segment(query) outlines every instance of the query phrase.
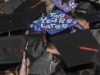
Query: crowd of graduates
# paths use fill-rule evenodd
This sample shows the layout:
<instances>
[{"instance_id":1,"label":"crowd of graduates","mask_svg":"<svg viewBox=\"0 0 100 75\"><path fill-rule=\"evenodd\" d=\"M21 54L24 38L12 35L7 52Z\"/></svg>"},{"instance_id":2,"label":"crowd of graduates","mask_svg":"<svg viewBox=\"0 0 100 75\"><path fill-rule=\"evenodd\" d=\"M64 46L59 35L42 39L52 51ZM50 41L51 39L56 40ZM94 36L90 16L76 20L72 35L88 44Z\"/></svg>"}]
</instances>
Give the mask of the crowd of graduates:
<instances>
[{"instance_id":1,"label":"crowd of graduates","mask_svg":"<svg viewBox=\"0 0 100 75\"><path fill-rule=\"evenodd\" d=\"M75 31L75 37L71 37L73 36L74 36L74 28L79 29L76 27L70 27L68 32L68 29L64 29L63 31L60 31L53 36L46 32L45 34L43 31L44 30L35 30L32 28L28 28L17 29L10 31L10 28L8 32L6 32L0 33L0 52L2 53L0 56L1 57L0 60L0 75L100 75L100 59L99 61L100 56L99 52L100 36L100 11L99 3L96 2L98 1L86 0L77 0L77 6L74 8L69 12L68 13L64 12L76 20L84 29L83 31L79 30ZM40 0L46 5L46 9L42 9L44 10L37 16L35 15L32 16L36 16L35 19L36 20L39 18L51 13L52 13L57 10L59 10L63 11L63 10L56 6L56 3L52 3L52 0ZM78 43L87 44L85 45L96 48L98 48L94 50L90 50L90 48L84 48L91 51L90 52L85 52L89 55L83 55L84 53L76 51L74 51L74 53L72 56L72 58L70 58L71 53L73 53L73 50L73 49L78 50L75 47L77 43L76 44L73 42L81 41L79 40L84 41L87 43L81 42ZM67 40L67 41L70 46L66 47L65 43L66 41L66 33L67 35L68 33L69 37ZM1 51L7 46L8 48L6 49L8 49L8 56L5 52ZM64 48L68 48L71 49L67 51L70 53L65 53ZM61 1L66 3L66 0L61 0ZM72 41L71 40L70 42L71 38L77 40ZM33 23L32 22L28 24L29 26ZM61 35L60 38L58 38L58 35ZM87 17L89 14L91 18ZM21 50L23 50L23 54L22 55ZM81 40L80 37L80 36L83 36ZM70 33L73 34L70 36L69 32ZM74 54L76 58L74 60ZM92 57L94 60L96 61L92 61ZM85 36L83 35L86 35L86 38L84 38ZM20 50L19 51L15 50L16 49ZM10 53L9 51L14 51ZM81 53L83 56L81 58ZM93 57L96 55L96 56L94 59ZM81 60L76 60L79 58ZM40 9L36 9L38 10L34 10L37 11ZM34 14L34 11L31 12ZM94 14L94 17L91 17L91 16L93 16ZM30 19L29 16L28 17L28 19ZM72 49L71 46L74 47ZM86 17L85 19L84 16L86 16ZM30 0L31 3L32 0ZM39 2L41 1L39 0L38 0ZM35 12L36 15L37 12ZM27 14L29 15L31 13ZM25 4L24 2L23 5ZM54 37L57 36L56 38ZM14 47L15 49L13 50ZM24 54L25 51L25 56ZM68 56L70 57L65 57ZM5 57L4 59L2 58ZM25 0L27 1L29 0ZM68 0L70 1L72 0ZM89 39L90 37L90 41ZM8 57L8 61L7 59ZM85 59L86 57L86 61Z\"/></svg>"}]
</instances>

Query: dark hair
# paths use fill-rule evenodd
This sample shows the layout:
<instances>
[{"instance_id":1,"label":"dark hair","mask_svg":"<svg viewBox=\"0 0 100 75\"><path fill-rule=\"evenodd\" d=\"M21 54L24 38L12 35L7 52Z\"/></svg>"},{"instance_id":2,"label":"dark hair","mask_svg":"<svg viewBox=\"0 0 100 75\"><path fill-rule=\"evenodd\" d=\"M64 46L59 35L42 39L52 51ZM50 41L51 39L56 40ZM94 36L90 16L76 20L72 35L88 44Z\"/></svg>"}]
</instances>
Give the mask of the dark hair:
<instances>
[{"instance_id":1,"label":"dark hair","mask_svg":"<svg viewBox=\"0 0 100 75\"><path fill-rule=\"evenodd\" d=\"M47 47L50 47L51 45L52 44L47 35L46 36L46 41Z\"/></svg>"}]
</instances>

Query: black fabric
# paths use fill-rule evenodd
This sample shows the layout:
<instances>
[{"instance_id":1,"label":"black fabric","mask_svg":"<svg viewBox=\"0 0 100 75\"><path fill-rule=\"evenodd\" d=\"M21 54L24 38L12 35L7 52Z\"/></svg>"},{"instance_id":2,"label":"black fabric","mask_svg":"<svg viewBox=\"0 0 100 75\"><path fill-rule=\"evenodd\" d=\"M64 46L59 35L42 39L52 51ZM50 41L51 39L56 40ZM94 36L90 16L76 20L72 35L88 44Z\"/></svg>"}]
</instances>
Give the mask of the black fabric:
<instances>
[{"instance_id":1,"label":"black fabric","mask_svg":"<svg viewBox=\"0 0 100 75\"><path fill-rule=\"evenodd\" d=\"M13 64L0 64L0 72L9 71L15 71L15 69L19 66L20 69L20 64L19 63L15 63Z\"/></svg>"},{"instance_id":2,"label":"black fabric","mask_svg":"<svg viewBox=\"0 0 100 75\"><path fill-rule=\"evenodd\" d=\"M27 28L26 21L26 14L20 13L14 13L12 14L4 15L0 15L0 33L8 32L9 30L12 31L16 30L23 29Z\"/></svg>"},{"instance_id":3,"label":"black fabric","mask_svg":"<svg viewBox=\"0 0 100 75\"><path fill-rule=\"evenodd\" d=\"M31 31L28 42L27 53L29 58L31 62L35 60L33 59L35 59L40 55L41 55L44 50L45 47L44 46L43 38L44 34L40 32L34 31L32 33Z\"/></svg>"},{"instance_id":4,"label":"black fabric","mask_svg":"<svg viewBox=\"0 0 100 75\"><path fill-rule=\"evenodd\" d=\"M94 75L100 75L100 48L98 49L99 51L97 54L95 54L93 59L95 63L94 70ZM99 36L100 38L99 33L99 29L94 29L96 30L91 30L92 33L97 40L99 44L100 44Z\"/></svg>"},{"instance_id":5,"label":"black fabric","mask_svg":"<svg viewBox=\"0 0 100 75\"><path fill-rule=\"evenodd\" d=\"M96 53L93 58L93 60L95 63L100 66L100 50L98 51L98 53ZM100 48L99 48L100 49Z\"/></svg>"},{"instance_id":6,"label":"black fabric","mask_svg":"<svg viewBox=\"0 0 100 75\"><path fill-rule=\"evenodd\" d=\"M95 66L94 75L100 75L100 65L96 64Z\"/></svg>"},{"instance_id":7,"label":"black fabric","mask_svg":"<svg viewBox=\"0 0 100 75\"><path fill-rule=\"evenodd\" d=\"M67 31L64 35L63 33L58 35L57 34L53 36L52 36L49 38L50 40L60 53L62 58L67 66L68 68L75 67L88 64L91 63L93 63L93 56L98 52L96 52L91 49L98 49L95 51L98 51L99 45L95 38L93 36L91 32L89 31L91 30L81 30L81 31L74 33L67 33ZM90 48L91 50L89 51L88 49L84 49L80 47Z\"/></svg>"},{"instance_id":8,"label":"black fabric","mask_svg":"<svg viewBox=\"0 0 100 75\"><path fill-rule=\"evenodd\" d=\"M22 0L11 0L6 2L0 3L0 8L5 14L9 14L13 13L13 11L24 1Z\"/></svg>"},{"instance_id":9,"label":"black fabric","mask_svg":"<svg viewBox=\"0 0 100 75\"><path fill-rule=\"evenodd\" d=\"M39 0L27 0L25 1L19 6L17 8L14 12L15 13L19 13L23 12L26 13L27 17L27 23L31 23L34 19L38 17L38 15L40 15L41 14L42 15L41 13L45 10L46 6L44 2L42 2Z\"/></svg>"},{"instance_id":10,"label":"black fabric","mask_svg":"<svg viewBox=\"0 0 100 75\"><path fill-rule=\"evenodd\" d=\"M0 64L10 64L21 63L23 53L21 53L25 50L26 42L27 44L28 37L24 35L20 35L18 36L4 37L0 37Z\"/></svg>"},{"instance_id":11,"label":"black fabric","mask_svg":"<svg viewBox=\"0 0 100 75\"><path fill-rule=\"evenodd\" d=\"M61 59L59 56L59 55L52 54L48 52L45 52L40 56L31 64L30 63L29 70L29 74L33 74L34 75L34 74L39 75L37 74L44 75L50 75L56 71L56 68L59 63L60 63Z\"/></svg>"},{"instance_id":12,"label":"black fabric","mask_svg":"<svg viewBox=\"0 0 100 75\"><path fill-rule=\"evenodd\" d=\"M88 2L91 4L99 11L100 9L100 4L98 3L95 2L97 1L89 0L75 0L76 3L85 2L83 1Z\"/></svg>"},{"instance_id":13,"label":"black fabric","mask_svg":"<svg viewBox=\"0 0 100 75\"><path fill-rule=\"evenodd\" d=\"M88 22L93 22L100 21L100 12L96 12L92 14L87 14L82 17Z\"/></svg>"}]
</instances>

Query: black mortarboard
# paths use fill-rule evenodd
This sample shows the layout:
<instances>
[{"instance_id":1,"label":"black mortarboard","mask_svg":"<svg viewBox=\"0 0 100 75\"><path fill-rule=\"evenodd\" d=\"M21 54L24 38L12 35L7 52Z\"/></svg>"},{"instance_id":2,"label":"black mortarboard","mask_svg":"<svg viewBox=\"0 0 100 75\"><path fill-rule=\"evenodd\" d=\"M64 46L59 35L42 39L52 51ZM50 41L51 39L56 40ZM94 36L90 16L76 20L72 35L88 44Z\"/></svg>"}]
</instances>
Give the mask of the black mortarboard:
<instances>
[{"instance_id":1,"label":"black mortarboard","mask_svg":"<svg viewBox=\"0 0 100 75\"><path fill-rule=\"evenodd\" d=\"M16 8L24 1L22 0L11 0L6 2L0 3L0 8L5 14L9 14L13 13L13 12L15 9Z\"/></svg>"},{"instance_id":2,"label":"black mortarboard","mask_svg":"<svg viewBox=\"0 0 100 75\"><path fill-rule=\"evenodd\" d=\"M25 50L25 48L27 40L27 36L22 35L24 36L20 35L18 36L5 37L1 37L0 40L0 64L13 63L17 63L21 62L22 57L23 53L22 55L23 50Z\"/></svg>"},{"instance_id":3,"label":"black mortarboard","mask_svg":"<svg viewBox=\"0 0 100 75\"><path fill-rule=\"evenodd\" d=\"M100 27L99 23L100 21L100 12L94 12L96 13L89 14L85 14L83 17L86 21L90 23L90 29L99 29Z\"/></svg>"},{"instance_id":4,"label":"black mortarboard","mask_svg":"<svg viewBox=\"0 0 100 75\"><path fill-rule=\"evenodd\" d=\"M69 29L65 30L56 34L55 34L51 36L51 35L47 33L47 37L53 44L57 49L60 53L62 58L69 69L70 68L75 67L91 63L93 63L92 59L95 53L99 51L98 50L99 45L96 40L93 36L91 32L89 31L91 30L80 30L79 32L73 33L68 33L69 31L67 30Z\"/></svg>"},{"instance_id":5,"label":"black mortarboard","mask_svg":"<svg viewBox=\"0 0 100 75\"><path fill-rule=\"evenodd\" d=\"M25 12L27 16L27 23L30 23L31 22L40 15L40 13L42 13L46 7L45 3L39 0L28 0L24 1L21 5L18 6L14 12L15 13ZM41 15L42 15L43 14L41 14Z\"/></svg>"},{"instance_id":6,"label":"black mortarboard","mask_svg":"<svg viewBox=\"0 0 100 75\"><path fill-rule=\"evenodd\" d=\"M83 16L84 19L89 22L93 22L100 21L100 12L96 12L92 14L87 14Z\"/></svg>"},{"instance_id":7,"label":"black mortarboard","mask_svg":"<svg viewBox=\"0 0 100 75\"><path fill-rule=\"evenodd\" d=\"M0 65L1 65L0 69L2 70L3 69L7 69L7 68L15 66L14 65L15 64L21 63L21 62L23 54L23 52L25 49L28 38L28 37L24 35L20 35L18 36L4 37L0 37ZM2 65L6 65L4 66L2 68ZM11 66L8 65L12 65L13 66ZM8 67L6 66L10 66L9 67Z\"/></svg>"},{"instance_id":8,"label":"black mortarboard","mask_svg":"<svg viewBox=\"0 0 100 75\"><path fill-rule=\"evenodd\" d=\"M100 4L98 3L95 2L97 1L89 0L75 0L76 3L85 2L83 1L91 3L96 9L98 11L100 11Z\"/></svg>"},{"instance_id":9,"label":"black mortarboard","mask_svg":"<svg viewBox=\"0 0 100 75\"><path fill-rule=\"evenodd\" d=\"M4 15L0 15L0 33L7 32L10 30L11 31L22 29L23 29L27 28L26 23L26 14L22 13L14 13L12 14Z\"/></svg>"}]
</instances>

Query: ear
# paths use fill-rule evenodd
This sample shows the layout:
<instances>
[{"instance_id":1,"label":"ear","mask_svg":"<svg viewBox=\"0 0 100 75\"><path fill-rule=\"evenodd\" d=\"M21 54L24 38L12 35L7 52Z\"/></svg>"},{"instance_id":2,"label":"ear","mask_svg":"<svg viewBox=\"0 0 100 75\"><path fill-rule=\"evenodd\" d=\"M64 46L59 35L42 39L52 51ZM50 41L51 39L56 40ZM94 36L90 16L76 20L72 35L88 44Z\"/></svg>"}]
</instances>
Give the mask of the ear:
<instances>
[{"instance_id":1,"label":"ear","mask_svg":"<svg viewBox=\"0 0 100 75\"><path fill-rule=\"evenodd\" d=\"M25 35L28 35L29 34L29 30L26 30Z\"/></svg>"},{"instance_id":2,"label":"ear","mask_svg":"<svg viewBox=\"0 0 100 75\"><path fill-rule=\"evenodd\" d=\"M44 35L43 38L44 43L47 43L46 37Z\"/></svg>"}]
</instances>

